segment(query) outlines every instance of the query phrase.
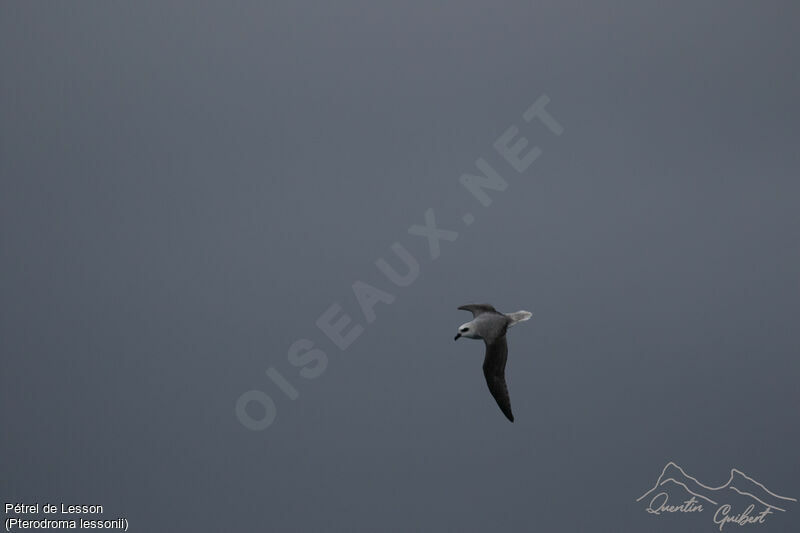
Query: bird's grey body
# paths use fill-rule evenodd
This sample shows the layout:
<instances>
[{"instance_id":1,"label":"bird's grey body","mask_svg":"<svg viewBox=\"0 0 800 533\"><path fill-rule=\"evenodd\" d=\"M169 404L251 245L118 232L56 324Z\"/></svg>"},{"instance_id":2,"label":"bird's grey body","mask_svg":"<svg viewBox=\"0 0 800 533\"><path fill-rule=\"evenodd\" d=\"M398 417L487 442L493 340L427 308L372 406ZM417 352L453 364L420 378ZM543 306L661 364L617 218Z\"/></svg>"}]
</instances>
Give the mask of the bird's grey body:
<instances>
[{"instance_id":1,"label":"bird's grey body","mask_svg":"<svg viewBox=\"0 0 800 533\"><path fill-rule=\"evenodd\" d=\"M461 325L455 339L462 337L484 339L486 350L483 366L484 374L490 391L504 415L513 423L514 419L511 409L510 400L505 380L505 369L508 351L506 339L507 329L519 322L527 320L531 317L531 313L527 311L522 311L506 314L499 312L490 305L486 304L468 304L457 309L473 312L473 320Z\"/></svg>"}]
</instances>

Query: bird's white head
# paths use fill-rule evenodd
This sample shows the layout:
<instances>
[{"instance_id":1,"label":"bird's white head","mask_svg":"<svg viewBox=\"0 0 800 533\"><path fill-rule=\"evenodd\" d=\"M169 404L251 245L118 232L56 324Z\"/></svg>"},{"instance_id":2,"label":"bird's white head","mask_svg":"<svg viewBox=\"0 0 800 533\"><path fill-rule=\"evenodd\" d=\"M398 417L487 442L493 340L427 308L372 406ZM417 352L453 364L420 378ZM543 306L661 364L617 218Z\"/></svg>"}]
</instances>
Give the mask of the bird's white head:
<instances>
[{"instance_id":1,"label":"bird's white head","mask_svg":"<svg viewBox=\"0 0 800 533\"><path fill-rule=\"evenodd\" d=\"M461 337L472 338L480 338L472 322L462 324L458 329L458 333L456 335L454 341Z\"/></svg>"}]
</instances>

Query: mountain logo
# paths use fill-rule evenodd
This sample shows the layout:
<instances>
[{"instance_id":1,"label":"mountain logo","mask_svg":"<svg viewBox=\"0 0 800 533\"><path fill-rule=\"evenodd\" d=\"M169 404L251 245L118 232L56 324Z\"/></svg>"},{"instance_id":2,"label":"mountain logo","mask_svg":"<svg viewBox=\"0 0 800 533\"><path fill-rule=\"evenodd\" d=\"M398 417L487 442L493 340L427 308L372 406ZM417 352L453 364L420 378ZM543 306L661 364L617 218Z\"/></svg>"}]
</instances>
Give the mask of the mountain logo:
<instances>
[{"instance_id":1,"label":"mountain logo","mask_svg":"<svg viewBox=\"0 0 800 533\"><path fill-rule=\"evenodd\" d=\"M762 484L738 469L732 469L726 483L716 487L706 485L686 473L679 465L670 460L663 469L654 486L635 500L648 504L644 511L656 516L675 513L702 513L707 510L714 510L713 520L721 532L726 524L733 524L741 526L766 523L769 516L776 513L784 513L797 503L797 499L779 495L769 490Z\"/></svg>"}]
</instances>

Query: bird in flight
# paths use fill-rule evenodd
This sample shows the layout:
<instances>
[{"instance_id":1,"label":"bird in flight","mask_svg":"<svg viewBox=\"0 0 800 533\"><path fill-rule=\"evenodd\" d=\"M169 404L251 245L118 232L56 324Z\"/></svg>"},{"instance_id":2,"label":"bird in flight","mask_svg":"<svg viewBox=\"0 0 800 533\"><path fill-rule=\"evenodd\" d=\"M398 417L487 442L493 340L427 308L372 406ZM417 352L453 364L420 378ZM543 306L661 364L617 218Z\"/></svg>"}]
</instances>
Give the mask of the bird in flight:
<instances>
[{"instance_id":1,"label":"bird in flight","mask_svg":"<svg viewBox=\"0 0 800 533\"><path fill-rule=\"evenodd\" d=\"M513 423L514 418L511 408L510 399L504 375L508 351L506 339L506 333L508 328L520 322L530 319L532 314L524 310L506 314L497 311L493 306L486 304L468 304L457 308L473 313L473 320L460 326L454 340L462 337L476 339L483 339L486 346L486 351L483 366L483 371L490 391L504 415Z\"/></svg>"}]
</instances>

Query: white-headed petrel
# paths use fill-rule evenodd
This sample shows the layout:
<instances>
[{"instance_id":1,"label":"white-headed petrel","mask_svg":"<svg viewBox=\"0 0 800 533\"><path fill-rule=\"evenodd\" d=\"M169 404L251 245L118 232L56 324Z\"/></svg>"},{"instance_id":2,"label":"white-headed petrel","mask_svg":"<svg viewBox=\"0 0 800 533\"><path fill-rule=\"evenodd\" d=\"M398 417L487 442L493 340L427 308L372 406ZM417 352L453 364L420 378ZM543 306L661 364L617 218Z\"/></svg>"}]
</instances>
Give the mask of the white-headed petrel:
<instances>
[{"instance_id":1,"label":"white-headed petrel","mask_svg":"<svg viewBox=\"0 0 800 533\"><path fill-rule=\"evenodd\" d=\"M528 320L532 315L529 311L519 311L507 314L499 312L492 306L487 304L472 304L461 306L457 309L473 312L473 320L460 326L454 340L462 337L485 340L486 349L483 370L490 391L504 415L513 423L514 417L511 410L510 399L504 375L508 351L506 339L507 329L519 322Z\"/></svg>"}]
</instances>

